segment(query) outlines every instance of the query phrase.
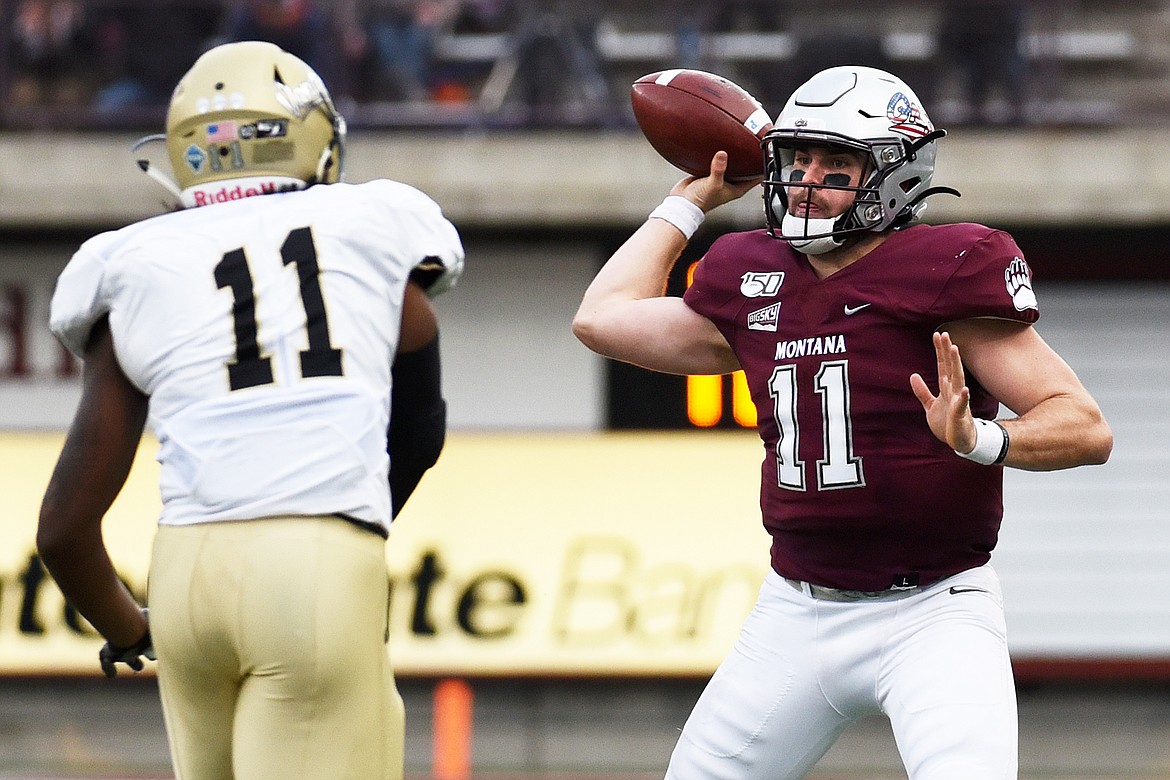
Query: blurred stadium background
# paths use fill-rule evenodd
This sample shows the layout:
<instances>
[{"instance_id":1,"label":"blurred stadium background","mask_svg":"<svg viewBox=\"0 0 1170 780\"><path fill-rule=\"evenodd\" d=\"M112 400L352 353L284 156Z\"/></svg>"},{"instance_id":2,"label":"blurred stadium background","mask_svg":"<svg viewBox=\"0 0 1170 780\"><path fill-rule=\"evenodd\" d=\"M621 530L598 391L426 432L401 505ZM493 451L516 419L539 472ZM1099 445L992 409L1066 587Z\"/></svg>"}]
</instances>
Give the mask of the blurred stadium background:
<instances>
[{"instance_id":1,"label":"blurred stadium background","mask_svg":"<svg viewBox=\"0 0 1170 780\"><path fill-rule=\"evenodd\" d=\"M447 450L396 527L387 554L395 585L391 642L408 708L408 773L414 778L660 777L681 722L745 613L767 560L752 483L759 451L730 380L706 387L602 362L573 341L568 322L591 275L679 176L642 141L628 108L628 86L639 75L669 67L700 67L741 82L775 115L790 90L821 67L855 61L903 74L950 136L941 145L936 181L962 190L962 199L935 198L927 221L974 220L1013 231L1033 267L1043 315L1038 327L1099 398L1116 431L1115 455L1107 466L1055 474L1008 473L1004 530L994 561L1004 581L1021 704L1021 773L1024 778L1170 778L1170 154L1170 2L902 0L880 4L765 2L454 2L406 21L431 44L422 69L379 60L365 1L331 3L267 3L288 15L272 27L325 74L352 125L348 180L390 177L418 186L440 202L464 234L469 268L457 291L439 300L452 431ZM0 550L0 778L169 778L166 743L153 678L101 680L93 660L100 642L65 608L32 553L37 505L78 395L78 368L46 331L47 308L56 275L84 237L161 212L165 194L134 167L130 145L161 128L168 88L200 49L248 28L238 14L266 4L192 1L4 2L0 13L0 519L7 542ZM107 525L109 542L128 582L142 590L157 497L149 439ZM903 777L887 726L876 720L859 723L817 767L819 778ZM759 226L761 203L753 194L713 215L688 252L690 261L721 231Z\"/></svg>"}]
</instances>

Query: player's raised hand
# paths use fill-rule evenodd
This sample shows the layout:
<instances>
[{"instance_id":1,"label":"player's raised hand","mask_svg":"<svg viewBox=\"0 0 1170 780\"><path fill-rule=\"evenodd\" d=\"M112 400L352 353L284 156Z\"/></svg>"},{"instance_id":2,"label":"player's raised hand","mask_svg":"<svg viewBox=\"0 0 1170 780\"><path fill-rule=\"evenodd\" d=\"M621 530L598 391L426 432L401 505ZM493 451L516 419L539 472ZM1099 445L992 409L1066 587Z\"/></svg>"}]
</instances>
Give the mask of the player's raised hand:
<instances>
[{"instance_id":1,"label":"player's raised hand","mask_svg":"<svg viewBox=\"0 0 1170 780\"><path fill-rule=\"evenodd\" d=\"M740 197L762 182L762 177L748 181L730 182L725 180L729 157L725 151L717 151L713 157L708 175L703 177L692 176L681 179L671 191L671 195L680 195L692 200L705 214L717 207Z\"/></svg>"},{"instance_id":2,"label":"player's raised hand","mask_svg":"<svg viewBox=\"0 0 1170 780\"><path fill-rule=\"evenodd\" d=\"M952 343L949 334L945 332L935 332L933 336L939 381L939 392L936 397L919 374L915 373L910 376L911 388L926 413L928 425L936 437L961 454L969 452L974 448L976 440L976 428L969 404L970 392L965 382L965 375L958 347Z\"/></svg>"}]
</instances>

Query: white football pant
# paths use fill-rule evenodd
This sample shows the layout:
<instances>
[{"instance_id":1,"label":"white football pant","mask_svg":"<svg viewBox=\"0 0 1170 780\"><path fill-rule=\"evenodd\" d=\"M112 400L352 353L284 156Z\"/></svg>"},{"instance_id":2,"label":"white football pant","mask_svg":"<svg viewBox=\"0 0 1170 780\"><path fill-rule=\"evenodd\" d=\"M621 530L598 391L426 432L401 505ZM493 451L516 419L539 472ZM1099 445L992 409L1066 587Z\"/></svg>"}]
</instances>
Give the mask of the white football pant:
<instances>
[{"instance_id":1,"label":"white football pant","mask_svg":"<svg viewBox=\"0 0 1170 780\"><path fill-rule=\"evenodd\" d=\"M689 717L673 753L666 780L781 780L801 778L810 771L849 725L863 715L881 711L888 717L910 780L1015 780L1018 768L1017 711L999 579L988 565L947 578L905 598L842 603L811 598L771 571L733 649L714 674Z\"/></svg>"}]
</instances>

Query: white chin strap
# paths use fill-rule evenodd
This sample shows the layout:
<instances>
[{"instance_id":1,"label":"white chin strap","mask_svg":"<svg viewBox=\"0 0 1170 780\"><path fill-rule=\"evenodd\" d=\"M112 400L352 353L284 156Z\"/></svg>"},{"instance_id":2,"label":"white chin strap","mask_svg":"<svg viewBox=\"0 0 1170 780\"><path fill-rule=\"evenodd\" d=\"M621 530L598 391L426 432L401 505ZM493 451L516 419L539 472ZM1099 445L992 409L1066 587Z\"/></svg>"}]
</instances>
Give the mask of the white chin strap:
<instances>
[{"instance_id":1,"label":"white chin strap","mask_svg":"<svg viewBox=\"0 0 1170 780\"><path fill-rule=\"evenodd\" d=\"M844 242L830 235L819 235L830 233L834 228L835 218L823 219L798 217L786 212L781 222L781 235L798 251L807 255L818 255L841 247ZM798 238L794 236L810 236L818 236L811 238Z\"/></svg>"}]
</instances>

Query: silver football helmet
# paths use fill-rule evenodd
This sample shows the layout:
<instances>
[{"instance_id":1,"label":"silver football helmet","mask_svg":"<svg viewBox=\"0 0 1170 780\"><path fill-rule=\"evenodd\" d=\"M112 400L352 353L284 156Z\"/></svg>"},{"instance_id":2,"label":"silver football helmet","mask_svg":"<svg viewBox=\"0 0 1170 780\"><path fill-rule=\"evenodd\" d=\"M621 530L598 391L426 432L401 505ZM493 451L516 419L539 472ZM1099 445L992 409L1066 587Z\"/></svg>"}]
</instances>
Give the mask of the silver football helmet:
<instances>
[{"instance_id":1,"label":"silver football helmet","mask_svg":"<svg viewBox=\"0 0 1170 780\"><path fill-rule=\"evenodd\" d=\"M941 192L959 195L954 189L930 186L935 166L936 142L947 133L934 127L914 92L899 78L881 70L860 66L841 66L822 70L795 91L763 140L766 169L764 188L765 212L769 235L789 242L800 252L815 255L840 247L850 235L867 231L878 232L910 223L923 208L926 196ZM812 146L842 148L862 154L866 167L859 185L853 186L834 181L809 183L794 167L795 151ZM853 204L836 218L818 219L789 214L788 187L802 188L855 191Z\"/></svg>"}]
</instances>

